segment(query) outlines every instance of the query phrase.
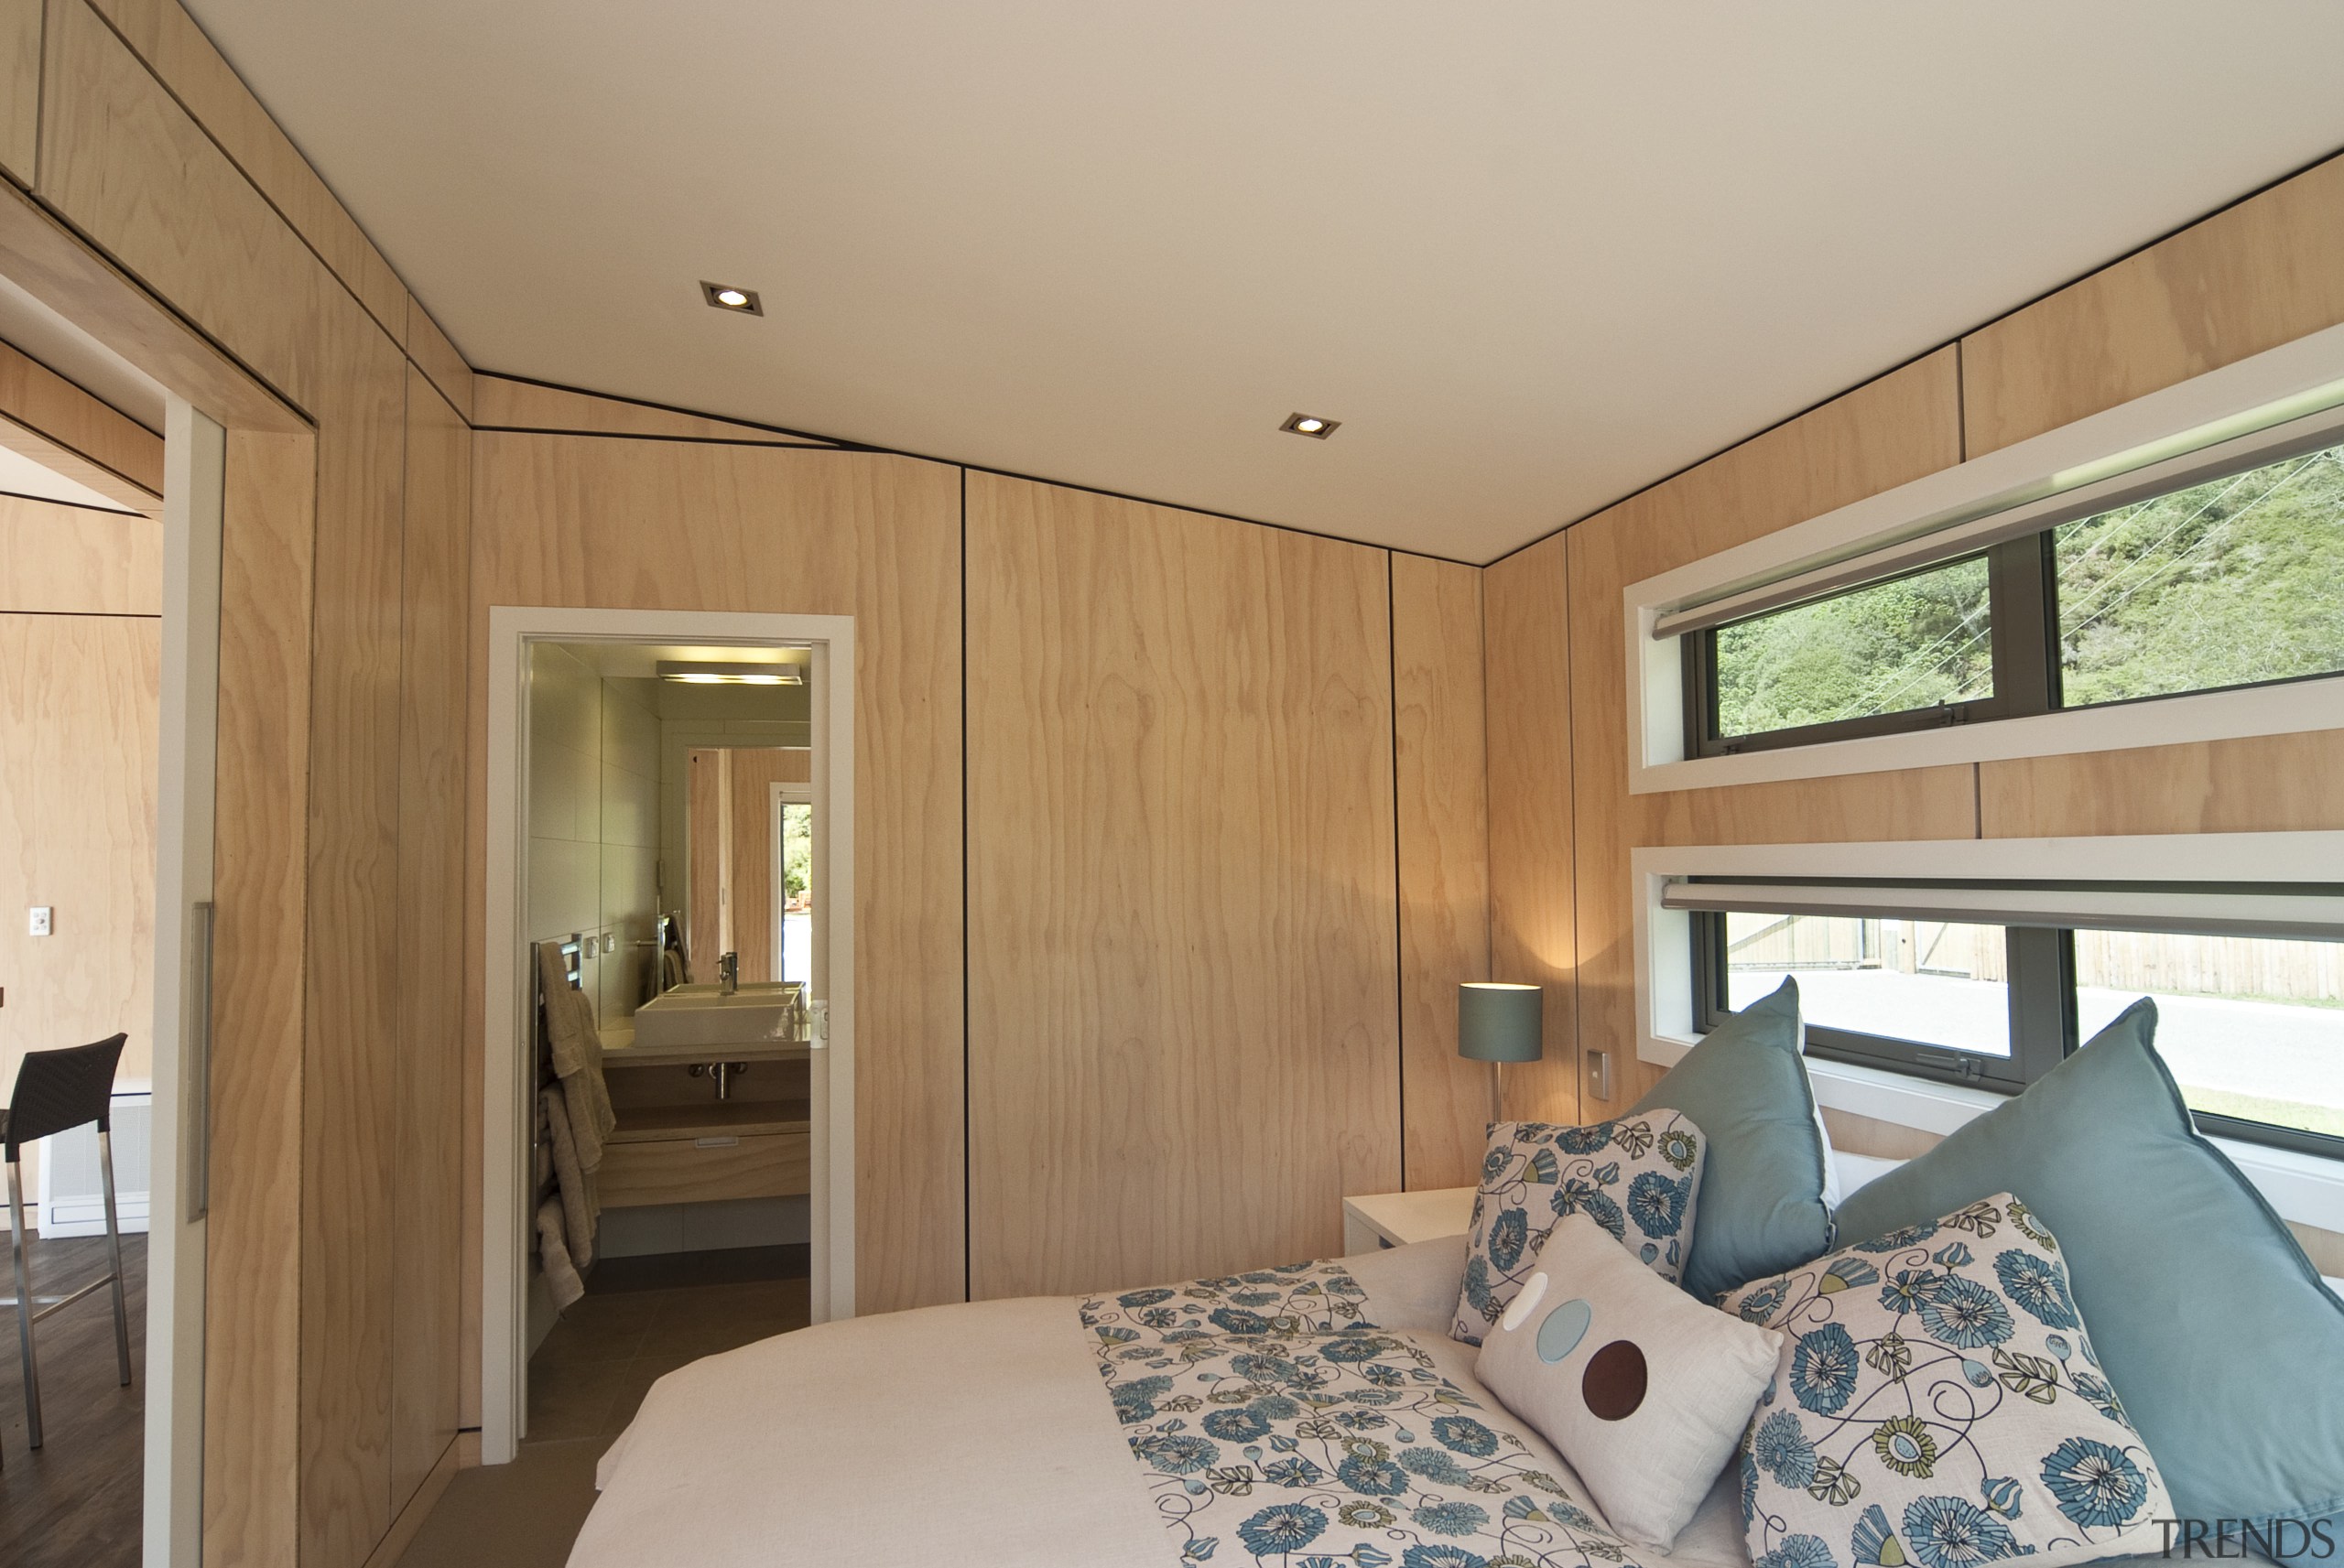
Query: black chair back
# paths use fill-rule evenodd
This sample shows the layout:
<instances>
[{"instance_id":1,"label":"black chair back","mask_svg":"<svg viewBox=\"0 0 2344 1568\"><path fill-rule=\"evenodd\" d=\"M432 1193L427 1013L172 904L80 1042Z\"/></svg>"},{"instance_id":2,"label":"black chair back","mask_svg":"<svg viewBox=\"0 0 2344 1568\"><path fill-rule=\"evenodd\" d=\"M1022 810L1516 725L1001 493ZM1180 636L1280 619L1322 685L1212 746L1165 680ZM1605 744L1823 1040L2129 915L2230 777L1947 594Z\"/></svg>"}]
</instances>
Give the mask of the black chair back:
<instances>
[{"instance_id":1,"label":"black chair back","mask_svg":"<svg viewBox=\"0 0 2344 1568\"><path fill-rule=\"evenodd\" d=\"M0 1155L12 1163L18 1160L21 1144L93 1121L101 1131L110 1131L109 1115L112 1087L127 1034L118 1033L108 1039L79 1047L29 1053L22 1059L8 1109Z\"/></svg>"}]
</instances>

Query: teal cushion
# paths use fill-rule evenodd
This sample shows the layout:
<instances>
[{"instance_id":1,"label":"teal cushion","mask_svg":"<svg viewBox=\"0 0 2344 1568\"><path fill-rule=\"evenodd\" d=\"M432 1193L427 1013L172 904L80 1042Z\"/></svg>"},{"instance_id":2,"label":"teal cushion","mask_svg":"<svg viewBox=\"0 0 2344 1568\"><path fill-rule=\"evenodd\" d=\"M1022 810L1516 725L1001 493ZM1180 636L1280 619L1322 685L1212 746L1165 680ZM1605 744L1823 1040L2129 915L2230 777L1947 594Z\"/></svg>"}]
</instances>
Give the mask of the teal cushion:
<instances>
[{"instance_id":1,"label":"teal cushion","mask_svg":"<svg viewBox=\"0 0 2344 1568\"><path fill-rule=\"evenodd\" d=\"M2228 1159L2196 1131L2178 1090L2153 1044L2156 1010L2143 999L2022 1095L1963 1127L1929 1152L1858 1190L1837 1215L1842 1233L1871 1236L1924 1221L1998 1192L2014 1193L2035 1211L2066 1249L2074 1292L2110 1381L2163 1472L2182 1519L2255 1521L2278 1559L2308 1562L2344 1548L2344 1304L2328 1292L2288 1229Z\"/></svg>"},{"instance_id":2,"label":"teal cushion","mask_svg":"<svg viewBox=\"0 0 2344 1568\"><path fill-rule=\"evenodd\" d=\"M1826 1192L1828 1157L1801 1052L1800 1004L1795 981L1787 979L1772 995L1722 1020L1629 1114L1664 1108L1679 1111L1702 1130L1709 1142L1682 1284L1704 1303L1753 1280L1785 1272L1828 1251L1833 1236Z\"/></svg>"}]
</instances>

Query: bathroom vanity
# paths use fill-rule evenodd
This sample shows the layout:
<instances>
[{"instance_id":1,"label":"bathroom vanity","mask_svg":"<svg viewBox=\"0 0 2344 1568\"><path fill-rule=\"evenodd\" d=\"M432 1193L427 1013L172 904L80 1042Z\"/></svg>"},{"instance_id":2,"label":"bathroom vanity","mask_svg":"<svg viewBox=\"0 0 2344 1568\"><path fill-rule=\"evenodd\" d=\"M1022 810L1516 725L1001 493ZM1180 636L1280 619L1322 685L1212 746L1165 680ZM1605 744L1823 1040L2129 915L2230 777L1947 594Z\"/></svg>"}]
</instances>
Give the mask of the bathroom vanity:
<instances>
[{"instance_id":1,"label":"bathroom vanity","mask_svg":"<svg viewBox=\"0 0 2344 1568\"><path fill-rule=\"evenodd\" d=\"M810 1192L809 1057L801 987L751 984L728 993L712 985L678 987L640 1008L628 1023L604 1031L603 1068L618 1125L606 1143L596 1184L605 1208L803 1195Z\"/></svg>"}]
</instances>

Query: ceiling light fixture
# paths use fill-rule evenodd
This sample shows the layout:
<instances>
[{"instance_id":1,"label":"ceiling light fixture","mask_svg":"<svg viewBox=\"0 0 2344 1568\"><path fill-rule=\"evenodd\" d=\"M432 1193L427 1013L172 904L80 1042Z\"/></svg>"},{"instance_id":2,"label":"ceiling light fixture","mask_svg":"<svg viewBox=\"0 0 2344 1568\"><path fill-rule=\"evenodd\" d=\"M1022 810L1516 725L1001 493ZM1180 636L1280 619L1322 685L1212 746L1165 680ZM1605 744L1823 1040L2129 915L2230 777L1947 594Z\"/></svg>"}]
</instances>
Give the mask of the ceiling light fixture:
<instances>
[{"instance_id":1,"label":"ceiling light fixture","mask_svg":"<svg viewBox=\"0 0 2344 1568\"><path fill-rule=\"evenodd\" d=\"M728 285L721 285L702 280L700 285L707 304L716 308L759 316L763 315L761 300L756 291Z\"/></svg>"},{"instance_id":2,"label":"ceiling light fixture","mask_svg":"<svg viewBox=\"0 0 2344 1568\"><path fill-rule=\"evenodd\" d=\"M1297 434L1321 440L1328 438L1342 422L1321 416L1295 413L1290 415L1279 427L1284 432Z\"/></svg>"},{"instance_id":3,"label":"ceiling light fixture","mask_svg":"<svg viewBox=\"0 0 2344 1568\"><path fill-rule=\"evenodd\" d=\"M803 686L804 673L796 666L768 664L669 661L659 660L657 668L659 679L688 684L774 686Z\"/></svg>"}]
</instances>

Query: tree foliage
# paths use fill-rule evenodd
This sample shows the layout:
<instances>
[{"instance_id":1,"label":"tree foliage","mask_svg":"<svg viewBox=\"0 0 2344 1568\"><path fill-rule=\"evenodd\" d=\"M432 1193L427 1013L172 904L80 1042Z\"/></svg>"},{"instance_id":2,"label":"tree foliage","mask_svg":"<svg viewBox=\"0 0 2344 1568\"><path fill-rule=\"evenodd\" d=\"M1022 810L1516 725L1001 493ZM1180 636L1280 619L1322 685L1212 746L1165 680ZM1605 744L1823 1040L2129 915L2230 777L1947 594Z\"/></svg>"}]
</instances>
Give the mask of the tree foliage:
<instances>
[{"instance_id":1,"label":"tree foliage","mask_svg":"<svg viewBox=\"0 0 2344 1568\"><path fill-rule=\"evenodd\" d=\"M2063 704L2072 707L2344 670L2344 448L2303 456L2067 524L2055 531ZM1720 733L1735 736L1985 697L1992 693L1989 570L1982 556L1720 629L1716 636Z\"/></svg>"}]
</instances>

